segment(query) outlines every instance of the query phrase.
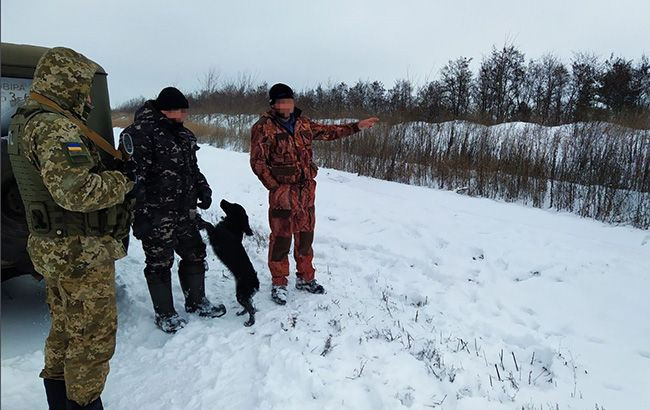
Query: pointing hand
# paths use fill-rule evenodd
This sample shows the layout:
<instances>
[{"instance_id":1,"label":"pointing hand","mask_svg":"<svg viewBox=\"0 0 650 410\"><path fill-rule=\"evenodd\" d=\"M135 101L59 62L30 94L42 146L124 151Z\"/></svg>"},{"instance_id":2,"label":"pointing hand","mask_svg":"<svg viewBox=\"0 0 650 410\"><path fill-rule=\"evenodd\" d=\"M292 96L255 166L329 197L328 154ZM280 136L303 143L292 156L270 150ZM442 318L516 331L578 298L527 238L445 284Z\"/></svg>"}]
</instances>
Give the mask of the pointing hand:
<instances>
[{"instance_id":1,"label":"pointing hand","mask_svg":"<svg viewBox=\"0 0 650 410\"><path fill-rule=\"evenodd\" d=\"M365 129L373 127L378 121L379 123L379 118L375 117L372 117L359 121L358 124L359 129Z\"/></svg>"}]
</instances>

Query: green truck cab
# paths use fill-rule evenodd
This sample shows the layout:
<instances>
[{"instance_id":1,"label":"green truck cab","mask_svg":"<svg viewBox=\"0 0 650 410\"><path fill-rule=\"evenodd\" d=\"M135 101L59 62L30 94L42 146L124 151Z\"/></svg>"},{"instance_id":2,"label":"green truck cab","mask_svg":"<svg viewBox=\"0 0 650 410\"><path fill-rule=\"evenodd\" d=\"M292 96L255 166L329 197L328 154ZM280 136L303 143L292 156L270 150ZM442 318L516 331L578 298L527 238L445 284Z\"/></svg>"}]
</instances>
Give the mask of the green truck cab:
<instances>
[{"instance_id":1,"label":"green truck cab","mask_svg":"<svg viewBox=\"0 0 650 410\"><path fill-rule=\"evenodd\" d=\"M12 170L7 150L9 124L12 116L28 95L36 66L40 58L49 48L28 45L4 43L0 43L0 57L1 67L0 71L1 121L1 181L1 276L3 281L12 277L24 274L37 275L29 258L26 248L28 232L24 208ZM95 75L91 92L94 108L88 119L88 126L114 145L107 80L107 74L101 67Z\"/></svg>"}]
</instances>

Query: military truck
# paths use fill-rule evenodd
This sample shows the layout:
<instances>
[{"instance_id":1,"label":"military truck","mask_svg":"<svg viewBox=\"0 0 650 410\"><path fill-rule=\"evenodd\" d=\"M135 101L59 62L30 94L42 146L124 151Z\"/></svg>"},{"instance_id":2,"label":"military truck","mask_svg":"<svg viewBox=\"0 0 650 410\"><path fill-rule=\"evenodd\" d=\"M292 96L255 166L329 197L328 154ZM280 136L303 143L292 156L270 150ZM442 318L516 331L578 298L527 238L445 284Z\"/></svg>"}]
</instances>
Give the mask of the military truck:
<instances>
[{"instance_id":1,"label":"military truck","mask_svg":"<svg viewBox=\"0 0 650 410\"><path fill-rule=\"evenodd\" d=\"M1 261L1 281L20 275L31 274L38 277L29 258L26 248L28 232L24 208L12 170L7 151L8 130L12 115L24 101L29 92L36 65L41 57L48 49L43 47L2 42L0 46L0 57L1 67L0 71L1 121ZM107 82L107 74L101 67L95 75L91 92L94 108L88 119L88 126L114 145Z\"/></svg>"}]
</instances>

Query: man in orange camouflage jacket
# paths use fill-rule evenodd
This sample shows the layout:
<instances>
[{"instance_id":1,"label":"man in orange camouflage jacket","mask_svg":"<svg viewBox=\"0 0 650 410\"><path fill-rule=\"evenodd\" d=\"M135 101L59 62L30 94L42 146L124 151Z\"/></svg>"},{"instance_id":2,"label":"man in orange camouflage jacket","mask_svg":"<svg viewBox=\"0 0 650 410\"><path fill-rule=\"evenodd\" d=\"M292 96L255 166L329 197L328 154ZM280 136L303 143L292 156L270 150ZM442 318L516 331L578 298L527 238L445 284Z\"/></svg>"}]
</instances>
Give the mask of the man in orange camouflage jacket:
<instances>
[{"instance_id":1,"label":"man in orange camouflage jacket","mask_svg":"<svg viewBox=\"0 0 650 410\"><path fill-rule=\"evenodd\" d=\"M317 167L313 162L312 140L330 141L342 138L371 127L380 120L374 117L357 122L340 125L325 125L317 123L301 115L301 110L295 107L293 90L285 84L275 84L269 91L271 110L261 116L252 129L250 161L253 171L269 191L269 218L271 231L269 249L268 263L272 277L272 298L276 303L284 305L286 300L289 266L288 257L293 236L294 242L294 255L297 271L296 288L317 294L324 294L324 288L315 281L315 270L312 263L313 255L312 247L315 223L315 196Z\"/></svg>"}]
</instances>

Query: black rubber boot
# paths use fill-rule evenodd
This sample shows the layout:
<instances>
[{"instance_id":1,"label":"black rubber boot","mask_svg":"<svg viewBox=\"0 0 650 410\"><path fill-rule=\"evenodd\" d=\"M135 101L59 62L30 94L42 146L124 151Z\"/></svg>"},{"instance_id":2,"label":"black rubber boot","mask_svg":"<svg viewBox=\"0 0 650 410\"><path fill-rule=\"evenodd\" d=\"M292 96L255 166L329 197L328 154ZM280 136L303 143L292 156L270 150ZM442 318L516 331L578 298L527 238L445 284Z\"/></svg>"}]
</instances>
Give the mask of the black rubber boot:
<instances>
[{"instance_id":1,"label":"black rubber boot","mask_svg":"<svg viewBox=\"0 0 650 410\"><path fill-rule=\"evenodd\" d=\"M215 306L205 297L205 263L202 261L187 261L181 260L179 264L179 280L185 296L185 310L189 313L196 313L202 317L209 317L213 318L223 316L226 312L226 307L222 304Z\"/></svg>"},{"instance_id":2,"label":"black rubber boot","mask_svg":"<svg viewBox=\"0 0 650 410\"><path fill-rule=\"evenodd\" d=\"M66 410L66 405L67 399L65 381L61 380L48 379L44 379L44 383L48 405L49 410Z\"/></svg>"},{"instance_id":3,"label":"black rubber boot","mask_svg":"<svg viewBox=\"0 0 650 410\"><path fill-rule=\"evenodd\" d=\"M167 274L157 275L146 275L147 282L155 313L155 323L158 328L167 333L174 333L186 325L186 321L178 315L174 308L171 281L171 273Z\"/></svg>"},{"instance_id":4,"label":"black rubber boot","mask_svg":"<svg viewBox=\"0 0 650 410\"><path fill-rule=\"evenodd\" d=\"M102 403L101 398L99 398L84 406L82 406L71 400L67 400L67 405L66 409L69 410L102 410L104 409Z\"/></svg>"}]
</instances>

